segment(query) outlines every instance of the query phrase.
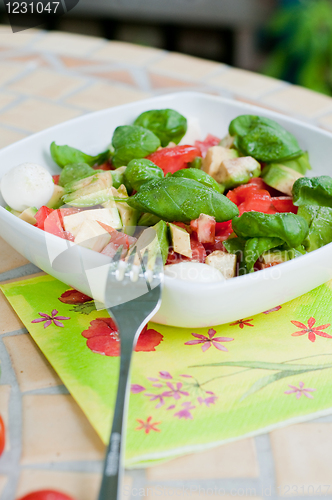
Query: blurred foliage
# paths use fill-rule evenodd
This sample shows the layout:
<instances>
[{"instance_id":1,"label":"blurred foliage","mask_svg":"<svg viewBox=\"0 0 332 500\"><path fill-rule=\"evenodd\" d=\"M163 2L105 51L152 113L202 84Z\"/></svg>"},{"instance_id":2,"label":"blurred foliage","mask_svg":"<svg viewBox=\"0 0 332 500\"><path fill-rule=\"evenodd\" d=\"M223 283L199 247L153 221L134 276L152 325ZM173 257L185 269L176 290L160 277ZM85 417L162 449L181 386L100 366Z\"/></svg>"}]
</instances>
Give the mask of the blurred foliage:
<instances>
[{"instance_id":1,"label":"blurred foliage","mask_svg":"<svg viewBox=\"0 0 332 500\"><path fill-rule=\"evenodd\" d=\"M300 0L297 4L281 8L274 17L268 28L268 34L276 41L263 71L266 75L285 80L295 83L325 94L332 95L332 0Z\"/></svg>"}]
</instances>

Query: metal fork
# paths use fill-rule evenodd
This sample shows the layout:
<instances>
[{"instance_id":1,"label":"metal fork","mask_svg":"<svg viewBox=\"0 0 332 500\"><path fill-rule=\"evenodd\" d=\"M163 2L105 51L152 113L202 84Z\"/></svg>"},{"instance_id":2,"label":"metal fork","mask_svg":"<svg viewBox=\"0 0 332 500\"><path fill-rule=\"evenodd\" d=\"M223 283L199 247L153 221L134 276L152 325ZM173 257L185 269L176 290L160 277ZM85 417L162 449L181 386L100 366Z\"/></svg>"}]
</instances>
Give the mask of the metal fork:
<instances>
[{"instance_id":1,"label":"metal fork","mask_svg":"<svg viewBox=\"0 0 332 500\"><path fill-rule=\"evenodd\" d=\"M154 254L152 267L148 268L147 256L139 259L140 266L137 266L137 255L133 251L127 262L120 260L121 254L121 249L119 249L110 268L106 287L105 300L108 311L117 324L121 345L120 369L116 402L110 439L105 458L103 476L98 500L120 500L125 444L126 413L129 396L129 379L132 354L141 330L153 316L160 306L163 280L163 261L159 251Z\"/></svg>"}]
</instances>

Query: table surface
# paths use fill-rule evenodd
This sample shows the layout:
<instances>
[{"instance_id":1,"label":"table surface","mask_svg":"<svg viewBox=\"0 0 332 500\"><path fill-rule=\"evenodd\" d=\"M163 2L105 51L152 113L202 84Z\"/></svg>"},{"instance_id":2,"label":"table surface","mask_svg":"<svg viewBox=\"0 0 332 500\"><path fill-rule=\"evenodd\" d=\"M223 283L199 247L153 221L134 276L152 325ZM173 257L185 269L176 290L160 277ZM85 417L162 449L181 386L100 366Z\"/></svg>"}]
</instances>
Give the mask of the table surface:
<instances>
[{"instance_id":1,"label":"table surface","mask_svg":"<svg viewBox=\"0 0 332 500\"><path fill-rule=\"evenodd\" d=\"M151 48L67 33L32 30L14 34L6 27L0 27L0 148L43 129L85 113L174 91L194 90L233 98L282 112L332 131L332 98L276 80L214 62ZM0 460L0 500L12 500L32 490L48 488L61 489L79 500L93 500L97 498L104 449L102 443L84 415L36 346L2 294L0 300L0 357L1 361L0 410L7 428L7 448ZM139 497L159 498L182 497L196 499L249 496L276 499L290 493L296 497L332 497L332 475L330 463L332 456L332 416L305 423L282 428L255 438L245 439L143 470L126 471L125 481L132 493L131 499ZM2 240L0 244L0 281L25 277L39 271ZM47 431L38 423L42 417L47 423ZM189 495L188 487L197 492Z\"/></svg>"}]
</instances>

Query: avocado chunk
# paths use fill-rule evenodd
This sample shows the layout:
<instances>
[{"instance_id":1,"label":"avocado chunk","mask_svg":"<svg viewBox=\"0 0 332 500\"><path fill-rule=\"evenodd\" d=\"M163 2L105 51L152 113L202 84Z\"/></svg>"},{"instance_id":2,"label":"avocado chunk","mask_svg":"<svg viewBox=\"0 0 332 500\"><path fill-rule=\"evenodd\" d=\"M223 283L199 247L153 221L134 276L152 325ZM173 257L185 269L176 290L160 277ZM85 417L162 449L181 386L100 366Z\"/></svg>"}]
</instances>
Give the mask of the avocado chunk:
<instances>
[{"instance_id":1,"label":"avocado chunk","mask_svg":"<svg viewBox=\"0 0 332 500\"><path fill-rule=\"evenodd\" d=\"M65 189L61 186L55 184L54 187L53 195L52 196L46 205L48 208L57 209L63 205L62 198L65 193Z\"/></svg>"},{"instance_id":2,"label":"avocado chunk","mask_svg":"<svg viewBox=\"0 0 332 500\"><path fill-rule=\"evenodd\" d=\"M13 209L9 206L8 205L4 208L8 211L14 215L18 217L20 216L21 212L17 211Z\"/></svg>"},{"instance_id":3,"label":"avocado chunk","mask_svg":"<svg viewBox=\"0 0 332 500\"><path fill-rule=\"evenodd\" d=\"M231 254L220 250L216 250L206 257L205 264L209 265L219 270L223 275L225 279L229 279L235 277L236 275L237 256L235 254Z\"/></svg>"},{"instance_id":4,"label":"avocado chunk","mask_svg":"<svg viewBox=\"0 0 332 500\"><path fill-rule=\"evenodd\" d=\"M307 170L311 170L311 166L309 160L309 156L307 152L306 152L299 156L298 158L282 162L282 165L286 167L290 168L298 172L303 175L305 175L307 171Z\"/></svg>"},{"instance_id":5,"label":"avocado chunk","mask_svg":"<svg viewBox=\"0 0 332 500\"><path fill-rule=\"evenodd\" d=\"M28 207L30 208L25 209L18 217L26 222L27 222L32 225L35 225L37 222L35 218L35 214L38 212L37 208L33 207Z\"/></svg>"},{"instance_id":6,"label":"avocado chunk","mask_svg":"<svg viewBox=\"0 0 332 500\"><path fill-rule=\"evenodd\" d=\"M192 251L190 241L190 236L188 232L183 228L171 223L169 223L170 232L172 244L174 251L189 258L192 258Z\"/></svg>"},{"instance_id":7,"label":"avocado chunk","mask_svg":"<svg viewBox=\"0 0 332 500\"><path fill-rule=\"evenodd\" d=\"M298 179L304 176L293 169L281 164L270 164L263 169L261 177L262 177L265 183L274 188L289 196L292 196L292 189L293 185L297 179Z\"/></svg>"},{"instance_id":8,"label":"avocado chunk","mask_svg":"<svg viewBox=\"0 0 332 500\"><path fill-rule=\"evenodd\" d=\"M110 171L103 171L92 176L67 184L65 188L66 193L62 199L65 204L77 207L84 207L93 206L104 203L113 197L111 189L112 185L112 176Z\"/></svg>"},{"instance_id":9,"label":"avocado chunk","mask_svg":"<svg viewBox=\"0 0 332 500\"><path fill-rule=\"evenodd\" d=\"M226 189L232 188L240 185L248 183L251 177L258 177L261 172L261 167L259 162L253 158L249 156L250 157L240 157L222 161L220 172L221 183L225 186Z\"/></svg>"},{"instance_id":10,"label":"avocado chunk","mask_svg":"<svg viewBox=\"0 0 332 500\"><path fill-rule=\"evenodd\" d=\"M140 214L140 212L135 209L130 207L126 202L114 202L114 199L102 204L103 206L108 208L115 203L115 207L118 211L120 215L124 232L131 236L134 234ZM112 195L117 198L127 198L128 196L126 188L123 184L116 190L113 186L111 189Z\"/></svg>"},{"instance_id":11,"label":"avocado chunk","mask_svg":"<svg viewBox=\"0 0 332 500\"><path fill-rule=\"evenodd\" d=\"M260 259L265 265L274 265L291 260L292 257L287 250L282 250L274 249L276 250L271 250L263 253Z\"/></svg>"},{"instance_id":12,"label":"avocado chunk","mask_svg":"<svg viewBox=\"0 0 332 500\"><path fill-rule=\"evenodd\" d=\"M214 146L209 148L205 157L202 162L202 169L219 183L223 183L224 176L224 169L221 164L226 160L237 158L239 156L238 152L234 149L230 149L222 146Z\"/></svg>"},{"instance_id":13,"label":"avocado chunk","mask_svg":"<svg viewBox=\"0 0 332 500\"><path fill-rule=\"evenodd\" d=\"M160 221L160 218L157 216L153 214L147 213L143 213L139 219L137 225L140 226L152 226L156 224Z\"/></svg>"}]
</instances>

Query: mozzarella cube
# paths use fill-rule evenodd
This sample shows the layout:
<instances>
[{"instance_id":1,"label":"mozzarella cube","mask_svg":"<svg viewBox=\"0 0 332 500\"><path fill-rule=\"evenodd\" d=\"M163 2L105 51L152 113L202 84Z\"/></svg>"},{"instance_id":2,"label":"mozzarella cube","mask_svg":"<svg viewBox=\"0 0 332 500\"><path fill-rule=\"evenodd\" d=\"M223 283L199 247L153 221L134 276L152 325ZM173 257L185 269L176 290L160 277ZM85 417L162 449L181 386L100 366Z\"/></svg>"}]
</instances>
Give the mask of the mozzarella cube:
<instances>
[{"instance_id":1,"label":"mozzarella cube","mask_svg":"<svg viewBox=\"0 0 332 500\"><path fill-rule=\"evenodd\" d=\"M205 263L219 270L223 275L227 279L232 278L236 276L236 269L237 259L236 255L231 254L224 252L220 250L217 250L213 252L206 258Z\"/></svg>"},{"instance_id":2,"label":"mozzarella cube","mask_svg":"<svg viewBox=\"0 0 332 500\"><path fill-rule=\"evenodd\" d=\"M98 221L103 223L115 229L119 229L122 227L119 215L117 208L105 208L101 209L86 210L67 216L66 215L63 219L65 230L69 232L75 236L77 235L83 222L89 220Z\"/></svg>"},{"instance_id":3,"label":"mozzarella cube","mask_svg":"<svg viewBox=\"0 0 332 500\"><path fill-rule=\"evenodd\" d=\"M89 249L99 252L101 252L110 241L111 235L95 220L85 220L82 224L75 238L74 242L77 244Z\"/></svg>"}]
</instances>

